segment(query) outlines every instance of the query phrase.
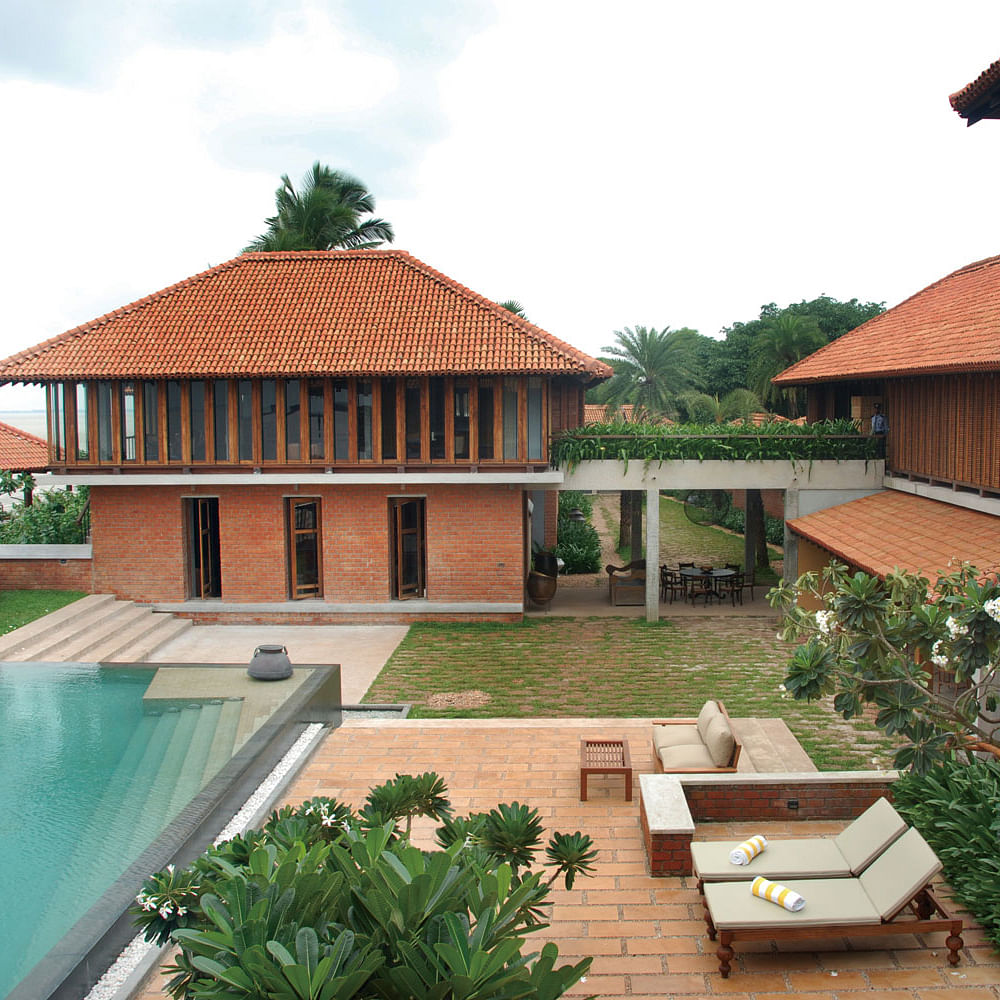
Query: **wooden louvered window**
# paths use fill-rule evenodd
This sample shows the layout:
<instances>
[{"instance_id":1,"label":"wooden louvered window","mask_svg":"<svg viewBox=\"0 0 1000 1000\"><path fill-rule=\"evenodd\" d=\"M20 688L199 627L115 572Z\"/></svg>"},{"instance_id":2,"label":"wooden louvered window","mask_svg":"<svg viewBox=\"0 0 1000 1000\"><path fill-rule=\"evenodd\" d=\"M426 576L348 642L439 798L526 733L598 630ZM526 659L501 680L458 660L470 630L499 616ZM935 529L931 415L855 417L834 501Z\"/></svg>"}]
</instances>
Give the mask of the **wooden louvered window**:
<instances>
[{"instance_id":1,"label":"wooden louvered window","mask_svg":"<svg viewBox=\"0 0 1000 1000\"><path fill-rule=\"evenodd\" d=\"M315 460L322 460L326 457L324 412L325 408L325 393L323 384L318 382L310 382L308 388L309 458Z\"/></svg>"},{"instance_id":2,"label":"wooden louvered window","mask_svg":"<svg viewBox=\"0 0 1000 1000\"><path fill-rule=\"evenodd\" d=\"M65 386L61 382L47 386L48 418L48 436L50 444L50 453L54 462L61 462L65 460Z\"/></svg>"},{"instance_id":3,"label":"wooden louvered window","mask_svg":"<svg viewBox=\"0 0 1000 1000\"><path fill-rule=\"evenodd\" d=\"M492 379L480 379L478 387L478 459L483 460L493 460L495 456L494 437L495 397L495 389Z\"/></svg>"},{"instance_id":4,"label":"wooden louvered window","mask_svg":"<svg viewBox=\"0 0 1000 1000\"><path fill-rule=\"evenodd\" d=\"M288 551L289 596L293 599L317 598L322 596L322 560L320 500L315 498L301 499L287 499Z\"/></svg>"},{"instance_id":5,"label":"wooden louvered window","mask_svg":"<svg viewBox=\"0 0 1000 1000\"><path fill-rule=\"evenodd\" d=\"M261 380L260 387L261 448L261 461L277 461L277 383L271 379Z\"/></svg>"},{"instance_id":6,"label":"wooden louvered window","mask_svg":"<svg viewBox=\"0 0 1000 1000\"><path fill-rule=\"evenodd\" d=\"M171 380L166 383L167 407L167 459L171 462L183 462L182 402L182 391L181 384L177 381Z\"/></svg>"},{"instance_id":7,"label":"wooden louvered window","mask_svg":"<svg viewBox=\"0 0 1000 1000\"><path fill-rule=\"evenodd\" d=\"M237 428L238 462L250 462L254 461L253 434L253 388L251 380L239 380L236 385L237 403Z\"/></svg>"},{"instance_id":8,"label":"wooden louvered window","mask_svg":"<svg viewBox=\"0 0 1000 1000\"><path fill-rule=\"evenodd\" d=\"M356 386L356 397L355 410L356 418L357 458L360 462L373 460L373 386L371 382L358 382Z\"/></svg>"},{"instance_id":9,"label":"wooden louvered window","mask_svg":"<svg viewBox=\"0 0 1000 1000\"><path fill-rule=\"evenodd\" d=\"M207 417L206 383L202 381L195 381L190 383L189 390L189 424L190 456L192 462L205 462L207 455L206 415Z\"/></svg>"},{"instance_id":10,"label":"wooden louvered window","mask_svg":"<svg viewBox=\"0 0 1000 1000\"><path fill-rule=\"evenodd\" d=\"M456 382L453 391L453 425L454 459L459 460L467 460L470 456L470 388L468 382Z\"/></svg>"},{"instance_id":11,"label":"wooden louvered window","mask_svg":"<svg viewBox=\"0 0 1000 1000\"><path fill-rule=\"evenodd\" d=\"M406 380L404 388L404 406L406 457L407 461L420 461L422 457L422 396L420 380L414 378Z\"/></svg>"},{"instance_id":12,"label":"wooden louvered window","mask_svg":"<svg viewBox=\"0 0 1000 1000\"><path fill-rule=\"evenodd\" d=\"M386 378L381 380L381 457L383 462L397 460L397 429L396 380Z\"/></svg>"},{"instance_id":13,"label":"wooden louvered window","mask_svg":"<svg viewBox=\"0 0 1000 1000\"><path fill-rule=\"evenodd\" d=\"M143 419L144 461L148 463L158 462L160 458L160 448L159 383L148 381L143 383Z\"/></svg>"},{"instance_id":14,"label":"wooden louvered window","mask_svg":"<svg viewBox=\"0 0 1000 1000\"><path fill-rule=\"evenodd\" d=\"M301 380L290 380L285 383L285 449L287 461L301 461Z\"/></svg>"},{"instance_id":15,"label":"wooden louvered window","mask_svg":"<svg viewBox=\"0 0 1000 1000\"><path fill-rule=\"evenodd\" d=\"M229 382L225 380L216 380L213 384L213 433L214 455L215 461L223 463L231 460L230 449L229 424Z\"/></svg>"},{"instance_id":16,"label":"wooden louvered window","mask_svg":"<svg viewBox=\"0 0 1000 1000\"><path fill-rule=\"evenodd\" d=\"M137 458L137 384L131 381L127 381L120 384L121 440L121 458L123 462L134 462Z\"/></svg>"},{"instance_id":17,"label":"wooden louvered window","mask_svg":"<svg viewBox=\"0 0 1000 1000\"><path fill-rule=\"evenodd\" d=\"M429 445L429 455L431 460L442 460L447 457L446 426L446 388L445 379L441 377L433 377L428 380Z\"/></svg>"},{"instance_id":18,"label":"wooden louvered window","mask_svg":"<svg viewBox=\"0 0 1000 1000\"><path fill-rule=\"evenodd\" d=\"M540 461L544 459L545 438L544 433L544 396L542 378L532 377L527 379L527 457L529 461Z\"/></svg>"},{"instance_id":19,"label":"wooden louvered window","mask_svg":"<svg viewBox=\"0 0 1000 1000\"><path fill-rule=\"evenodd\" d=\"M86 462L90 460L90 450L89 446L90 436L89 432L88 393L88 387L86 383L77 383L75 395L75 418L76 454L77 461Z\"/></svg>"},{"instance_id":20,"label":"wooden louvered window","mask_svg":"<svg viewBox=\"0 0 1000 1000\"><path fill-rule=\"evenodd\" d=\"M340 379L333 381L334 460L341 463L350 461L350 426L349 389L347 380Z\"/></svg>"}]
</instances>

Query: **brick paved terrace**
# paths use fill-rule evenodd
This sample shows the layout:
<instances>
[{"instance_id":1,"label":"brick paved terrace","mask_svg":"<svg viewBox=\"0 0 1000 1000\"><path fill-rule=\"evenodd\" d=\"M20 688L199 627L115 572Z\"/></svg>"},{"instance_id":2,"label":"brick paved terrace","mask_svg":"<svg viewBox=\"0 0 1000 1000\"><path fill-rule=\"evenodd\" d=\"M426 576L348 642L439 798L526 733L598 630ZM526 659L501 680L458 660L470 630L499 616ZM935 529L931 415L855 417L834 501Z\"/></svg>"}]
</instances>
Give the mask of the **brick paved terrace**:
<instances>
[{"instance_id":1,"label":"brick paved terrace","mask_svg":"<svg viewBox=\"0 0 1000 1000\"><path fill-rule=\"evenodd\" d=\"M548 832L581 830L591 835L600 851L595 877L578 880L572 891L554 890L550 928L530 937L526 951L538 950L547 939L558 943L561 963L593 955L592 971L571 995L675 997L685 1000L723 996L738 1000L769 1000L780 997L826 1000L875 996L889 1000L1000 1000L1000 958L966 912L962 963L954 969L947 965L943 934L924 940L907 935L824 943L822 951L814 951L815 944L748 945L738 950L730 979L720 978L714 943L708 940L694 878L651 878L639 824L639 782L631 802L624 801L621 776L590 776L588 802L579 801L579 737L628 736L635 775L653 772L648 720L477 720L443 719L376 722L354 719L329 735L289 789L289 803L324 794L360 806L369 788L400 773L438 772L447 783L455 811L487 810L500 802L521 801L538 808ZM836 835L843 822L752 823L752 830L719 824L699 824L695 838L736 838L760 831L769 837ZM433 847L434 822L418 821L414 838L421 847ZM165 996L159 977L142 996L147 1000Z\"/></svg>"}]
</instances>

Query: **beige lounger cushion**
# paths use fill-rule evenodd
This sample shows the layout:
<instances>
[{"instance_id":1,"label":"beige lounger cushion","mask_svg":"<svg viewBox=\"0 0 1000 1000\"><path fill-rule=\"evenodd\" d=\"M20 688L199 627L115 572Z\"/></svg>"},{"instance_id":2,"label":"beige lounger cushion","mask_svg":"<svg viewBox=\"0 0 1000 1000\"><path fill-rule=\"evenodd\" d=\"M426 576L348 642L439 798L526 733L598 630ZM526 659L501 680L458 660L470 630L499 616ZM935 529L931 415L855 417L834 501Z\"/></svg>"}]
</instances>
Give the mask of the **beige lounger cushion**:
<instances>
[{"instance_id":1,"label":"beige lounger cushion","mask_svg":"<svg viewBox=\"0 0 1000 1000\"><path fill-rule=\"evenodd\" d=\"M761 928L812 927L880 924L880 914L860 884L860 880L849 878L795 880L782 883L804 897L805 905L801 911L793 912L751 894L749 882L707 883L704 888L705 900L715 925L720 930Z\"/></svg>"},{"instance_id":2,"label":"beige lounger cushion","mask_svg":"<svg viewBox=\"0 0 1000 1000\"><path fill-rule=\"evenodd\" d=\"M735 740L731 729L725 718L720 715L709 722L704 742L715 767L725 767L730 763L735 747Z\"/></svg>"},{"instance_id":3,"label":"beige lounger cushion","mask_svg":"<svg viewBox=\"0 0 1000 1000\"><path fill-rule=\"evenodd\" d=\"M691 724L672 724L653 727L653 743L657 751L665 747L682 746L701 746L703 742L700 737L697 725Z\"/></svg>"},{"instance_id":4,"label":"beige lounger cushion","mask_svg":"<svg viewBox=\"0 0 1000 1000\"><path fill-rule=\"evenodd\" d=\"M880 798L834 838L834 842L849 866L852 874L857 875L866 869L887 847L898 839L907 830L907 824L886 798Z\"/></svg>"},{"instance_id":5,"label":"beige lounger cushion","mask_svg":"<svg viewBox=\"0 0 1000 1000\"><path fill-rule=\"evenodd\" d=\"M732 841L692 842L691 847L694 874L704 881L750 880L758 875L774 880L783 881L790 878L823 878L846 877L851 874L849 866L832 838L802 838L804 839L770 840L767 847L746 866L733 865L729 860L729 854L735 845Z\"/></svg>"},{"instance_id":6,"label":"beige lounger cushion","mask_svg":"<svg viewBox=\"0 0 1000 1000\"><path fill-rule=\"evenodd\" d=\"M686 746L666 747L659 751L659 755L664 771L679 769L695 769L714 770L716 765L708 751L704 746L684 745Z\"/></svg>"},{"instance_id":7,"label":"beige lounger cushion","mask_svg":"<svg viewBox=\"0 0 1000 1000\"><path fill-rule=\"evenodd\" d=\"M911 828L897 840L857 879L884 919L890 918L942 869L942 864L917 829Z\"/></svg>"},{"instance_id":8,"label":"beige lounger cushion","mask_svg":"<svg viewBox=\"0 0 1000 1000\"><path fill-rule=\"evenodd\" d=\"M706 736L709 725L713 719L723 717L716 700L707 700L699 713L697 720L697 726L701 743L706 741Z\"/></svg>"}]
</instances>

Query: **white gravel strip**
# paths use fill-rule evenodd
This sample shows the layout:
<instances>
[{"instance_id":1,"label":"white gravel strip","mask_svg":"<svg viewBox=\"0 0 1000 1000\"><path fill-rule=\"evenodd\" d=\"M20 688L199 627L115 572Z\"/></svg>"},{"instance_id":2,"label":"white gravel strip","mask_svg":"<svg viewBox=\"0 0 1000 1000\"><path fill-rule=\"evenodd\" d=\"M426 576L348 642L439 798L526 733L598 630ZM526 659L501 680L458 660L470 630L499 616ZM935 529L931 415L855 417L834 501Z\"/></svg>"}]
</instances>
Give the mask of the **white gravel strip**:
<instances>
[{"instance_id":1,"label":"white gravel strip","mask_svg":"<svg viewBox=\"0 0 1000 1000\"><path fill-rule=\"evenodd\" d=\"M271 772L246 801L212 843L216 845L241 833L324 727L317 723L308 726ZM145 941L141 934L133 938L114 962L83 1000L111 1000L147 955L159 946Z\"/></svg>"}]
</instances>

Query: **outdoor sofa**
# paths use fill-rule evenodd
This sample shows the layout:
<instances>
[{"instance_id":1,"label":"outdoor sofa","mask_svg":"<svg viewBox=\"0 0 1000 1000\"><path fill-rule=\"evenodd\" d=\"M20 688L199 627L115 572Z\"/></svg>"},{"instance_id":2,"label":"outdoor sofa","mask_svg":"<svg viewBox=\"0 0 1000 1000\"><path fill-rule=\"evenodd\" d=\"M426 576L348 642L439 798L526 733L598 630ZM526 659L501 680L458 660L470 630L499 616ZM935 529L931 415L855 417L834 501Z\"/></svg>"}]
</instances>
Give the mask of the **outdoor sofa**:
<instances>
[{"instance_id":1,"label":"outdoor sofa","mask_svg":"<svg viewBox=\"0 0 1000 1000\"><path fill-rule=\"evenodd\" d=\"M697 718L654 720L652 737L653 755L657 771L663 773L736 772L742 744L734 730L722 701L708 700L702 708Z\"/></svg>"}]
</instances>

